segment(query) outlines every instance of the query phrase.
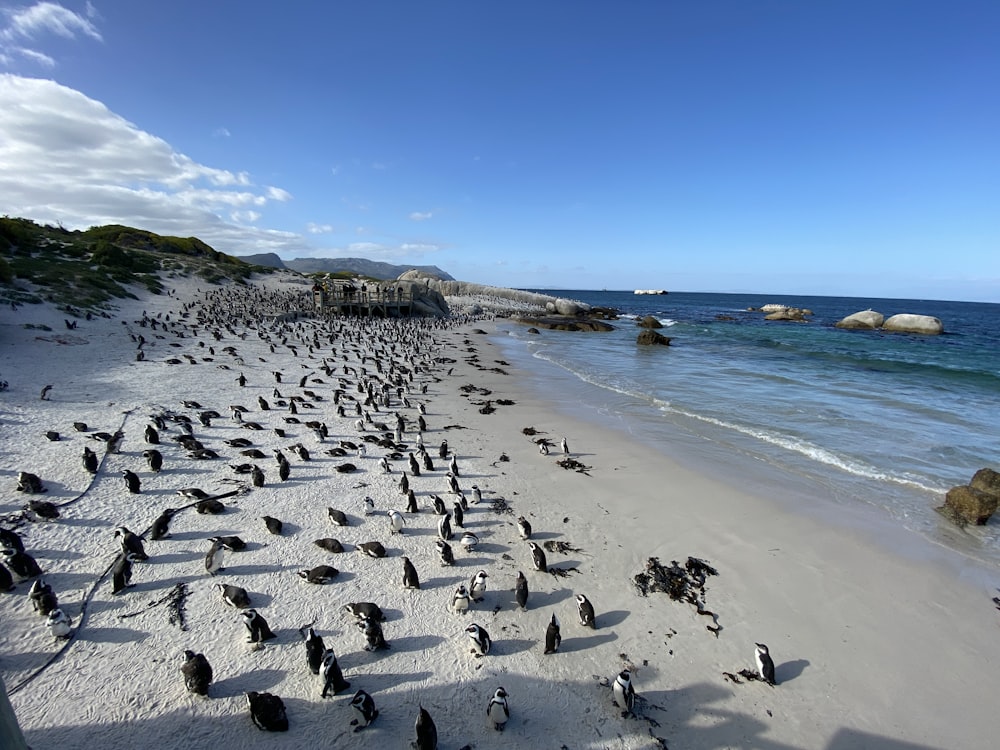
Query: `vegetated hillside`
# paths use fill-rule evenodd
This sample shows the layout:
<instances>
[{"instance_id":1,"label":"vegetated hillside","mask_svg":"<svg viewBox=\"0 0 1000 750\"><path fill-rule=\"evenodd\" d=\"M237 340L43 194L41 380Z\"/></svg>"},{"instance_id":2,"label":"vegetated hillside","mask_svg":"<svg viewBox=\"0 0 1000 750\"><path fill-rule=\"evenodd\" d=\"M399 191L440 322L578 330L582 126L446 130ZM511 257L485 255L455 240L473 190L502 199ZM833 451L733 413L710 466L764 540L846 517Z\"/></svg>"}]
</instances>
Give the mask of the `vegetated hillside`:
<instances>
[{"instance_id":1,"label":"vegetated hillside","mask_svg":"<svg viewBox=\"0 0 1000 750\"><path fill-rule=\"evenodd\" d=\"M35 303L45 300L81 308L100 308L114 298L135 297L126 285L139 284L158 294L164 292L163 281L172 277L196 275L211 283L217 283L224 279L242 281L255 272L268 272L273 269L248 264L236 258L217 251L199 239L162 236L144 230L118 225L109 225L74 231L38 224L28 219L4 217L0 219L0 301Z\"/></svg>"},{"instance_id":2,"label":"vegetated hillside","mask_svg":"<svg viewBox=\"0 0 1000 750\"><path fill-rule=\"evenodd\" d=\"M435 266L425 266L397 265L360 258L299 258L292 260L284 261L284 267L300 273L348 273L363 277L372 278L380 280L394 280L407 271L415 269L435 276L444 280L454 280L452 276Z\"/></svg>"}]
</instances>

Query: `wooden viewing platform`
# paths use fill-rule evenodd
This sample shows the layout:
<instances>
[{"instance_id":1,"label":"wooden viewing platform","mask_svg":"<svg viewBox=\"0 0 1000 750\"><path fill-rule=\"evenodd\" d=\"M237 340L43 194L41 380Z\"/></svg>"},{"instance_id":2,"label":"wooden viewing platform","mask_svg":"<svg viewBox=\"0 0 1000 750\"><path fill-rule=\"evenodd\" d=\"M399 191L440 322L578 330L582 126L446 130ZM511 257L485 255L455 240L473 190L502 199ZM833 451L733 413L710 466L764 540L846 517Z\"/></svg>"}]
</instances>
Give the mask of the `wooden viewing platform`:
<instances>
[{"instance_id":1,"label":"wooden viewing platform","mask_svg":"<svg viewBox=\"0 0 1000 750\"><path fill-rule=\"evenodd\" d=\"M313 287L313 295L314 305L317 312L346 316L394 318L412 317L414 313L412 292L396 286L363 285L359 286L339 283L331 286L317 285Z\"/></svg>"}]
</instances>

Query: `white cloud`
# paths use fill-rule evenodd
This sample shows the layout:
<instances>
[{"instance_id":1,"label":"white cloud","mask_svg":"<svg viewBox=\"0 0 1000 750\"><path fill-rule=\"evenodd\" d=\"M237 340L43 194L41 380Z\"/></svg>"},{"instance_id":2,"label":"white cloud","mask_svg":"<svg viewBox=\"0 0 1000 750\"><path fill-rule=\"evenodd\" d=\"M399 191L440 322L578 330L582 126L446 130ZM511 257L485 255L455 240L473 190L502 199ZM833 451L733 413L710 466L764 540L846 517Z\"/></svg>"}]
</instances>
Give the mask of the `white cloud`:
<instances>
[{"instance_id":1,"label":"white cloud","mask_svg":"<svg viewBox=\"0 0 1000 750\"><path fill-rule=\"evenodd\" d=\"M343 246L329 247L309 251L302 257L361 257L372 260L387 262L403 262L420 260L424 255L441 250L439 246L407 243L395 245L373 242L353 242Z\"/></svg>"},{"instance_id":2,"label":"white cloud","mask_svg":"<svg viewBox=\"0 0 1000 750\"><path fill-rule=\"evenodd\" d=\"M227 138L231 136L230 132L227 128L223 127L218 127L213 132L213 136Z\"/></svg>"},{"instance_id":3,"label":"white cloud","mask_svg":"<svg viewBox=\"0 0 1000 750\"><path fill-rule=\"evenodd\" d=\"M311 234L325 234L334 232L334 227L329 224L317 224L310 221L307 225L307 231Z\"/></svg>"},{"instance_id":4,"label":"white cloud","mask_svg":"<svg viewBox=\"0 0 1000 750\"><path fill-rule=\"evenodd\" d=\"M267 196L272 200L283 202L290 200L292 197L290 193L280 188L274 187L267 187Z\"/></svg>"},{"instance_id":5,"label":"white cloud","mask_svg":"<svg viewBox=\"0 0 1000 750\"><path fill-rule=\"evenodd\" d=\"M261 218L262 214L256 211L249 210L245 211L235 211L230 214L231 220L237 223L251 224L257 221Z\"/></svg>"},{"instance_id":6,"label":"white cloud","mask_svg":"<svg viewBox=\"0 0 1000 750\"><path fill-rule=\"evenodd\" d=\"M416 221L423 221L428 220L432 218L433 214L432 212L420 212L414 211L409 214L409 219Z\"/></svg>"},{"instance_id":7,"label":"white cloud","mask_svg":"<svg viewBox=\"0 0 1000 750\"><path fill-rule=\"evenodd\" d=\"M55 60L50 56L39 51L20 47L16 47L14 51L46 68L54 68L56 64Z\"/></svg>"},{"instance_id":8,"label":"white cloud","mask_svg":"<svg viewBox=\"0 0 1000 750\"><path fill-rule=\"evenodd\" d=\"M40 2L30 7L4 11L8 18L8 24L0 33L0 37L6 40L23 39L35 40L48 33L69 39L74 39L80 34L98 41L103 41L100 33L90 20L54 2ZM88 13L94 15L93 8L88 2Z\"/></svg>"}]
</instances>

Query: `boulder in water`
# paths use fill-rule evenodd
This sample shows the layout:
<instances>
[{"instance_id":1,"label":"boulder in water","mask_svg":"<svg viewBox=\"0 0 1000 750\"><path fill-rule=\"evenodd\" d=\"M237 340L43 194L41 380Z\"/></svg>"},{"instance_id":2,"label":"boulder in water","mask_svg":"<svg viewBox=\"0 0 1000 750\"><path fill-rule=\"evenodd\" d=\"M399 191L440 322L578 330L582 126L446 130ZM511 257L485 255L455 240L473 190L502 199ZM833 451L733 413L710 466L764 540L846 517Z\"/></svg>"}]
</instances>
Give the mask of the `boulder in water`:
<instances>
[{"instance_id":1,"label":"boulder in water","mask_svg":"<svg viewBox=\"0 0 1000 750\"><path fill-rule=\"evenodd\" d=\"M655 331L650 329L646 329L639 333L637 340L637 344L642 345L662 345L666 346L670 344L671 338L662 335Z\"/></svg>"},{"instance_id":2,"label":"boulder in water","mask_svg":"<svg viewBox=\"0 0 1000 750\"><path fill-rule=\"evenodd\" d=\"M903 313L892 316L885 320L882 326L882 330L892 332L900 332L930 335L938 335L943 333L943 324L937 317L923 315Z\"/></svg>"},{"instance_id":3,"label":"boulder in water","mask_svg":"<svg viewBox=\"0 0 1000 750\"><path fill-rule=\"evenodd\" d=\"M985 524L1000 505L1000 473L986 467L976 472L969 485L954 486L946 495L945 504L940 510L960 523L973 523L977 525Z\"/></svg>"},{"instance_id":4,"label":"boulder in water","mask_svg":"<svg viewBox=\"0 0 1000 750\"><path fill-rule=\"evenodd\" d=\"M663 327L663 324L655 317L651 315L648 315L637 321L637 326L649 329L658 329Z\"/></svg>"},{"instance_id":5,"label":"boulder in water","mask_svg":"<svg viewBox=\"0 0 1000 750\"><path fill-rule=\"evenodd\" d=\"M836 323L834 327L854 330L858 329L867 330L873 330L882 326L885 317L881 314L868 308L868 310L857 312L846 317Z\"/></svg>"}]
</instances>

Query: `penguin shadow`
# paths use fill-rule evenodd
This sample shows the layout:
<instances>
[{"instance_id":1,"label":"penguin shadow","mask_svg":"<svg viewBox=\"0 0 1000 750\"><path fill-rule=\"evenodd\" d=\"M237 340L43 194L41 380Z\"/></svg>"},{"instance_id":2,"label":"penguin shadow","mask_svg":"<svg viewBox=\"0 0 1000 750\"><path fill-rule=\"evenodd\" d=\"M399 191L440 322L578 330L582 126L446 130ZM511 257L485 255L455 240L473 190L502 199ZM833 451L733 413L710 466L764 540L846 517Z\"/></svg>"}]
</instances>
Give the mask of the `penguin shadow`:
<instances>
[{"instance_id":1,"label":"penguin shadow","mask_svg":"<svg viewBox=\"0 0 1000 750\"><path fill-rule=\"evenodd\" d=\"M213 532L201 531L193 531L172 532L162 540L151 540L154 541L181 541L202 540L207 542L210 536L214 536ZM224 531L217 531L218 535L231 535L236 532Z\"/></svg>"},{"instance_id":2,"label":"penguin shadow","mask_svg":"<svg viewBox=\"0 0 1000 750\"><path fill-rule=\"evenodd\" d=\"M250 607L256 609L263 609L269 606L273 601L273 596L267 593L252 591L248 591L248 596L250 600Z\"/></svg>"},{"instance_id":3,"label":"penguin shadow","mask_svg":"<svg viewBox=\"0 0 1000 750\"><path fill-rule=\"evenodd\" d=\"M4 654L0 659L0 668L5 674L7 681L14 683L12 676L16 673L38 669L52 657L52 652L32 651ZM45 622L40 617L39 622Z\"/></svg>"},{"instance_id":4,"label":"penguin shadow","mask_svg":"<svg viewBox=\"0 0 1000 750\"><path fill-rule=\"evenodd\" d=\"M266 565L228 565L219 570L229 576L247 576L260 574L273 573L292 570L292 566Z\"/></svg>"},{"instance_id":5,"label":"penguin shadow","mask_svg":"<svg viewBox=\"0 0 1000 750\"><path fill-rule=\"evenodd\" d=\"M489 564L493 562L493 560L489 558L476 556L471 556L467 557L455 557L455 566L465 568L474 568L479 569L484 568Z\"/></svg>"},{"instance_id":6,"label":"penguin shadow","mask_svg":"<svg viewBox=\"0 0 1000 750\"><path fill-rule=\"evenodd\" d=\"M540 641L523 638L494 638L490 650L490 656L501 656L512 655L528 651Z\"/></svg>"},{"instance_id":7,"label":"penguin shadow","mask_svg":"<svg viewBox=\"0 0 1000 750\"><path fill-rule=\"evenodd\" d=\"M61 592L67 592L73 589L80 588L84 588L92 584L95 578L94 574L62 572L58 570L46 569L41 577L54 588L57 595ZM25 593L29 588L32 581L25 581L18 584L23 586Z\"/></svg>"},{"instance_id":8,"label":"penguin shadow","mask_svg":"<svg viewBox=\"0 0 1000 750\"><path fill-rule=\"evenodd\" d=\"M460 582L464 582L465 578L460 576L454 576L450 577L437 577L426 579L421 581L421 589L451 588Z\"/></svg>"},{"instance_id":9,"label":"penguin shadow","mask_svg":"<svg viewBox=\"0 0 1000 750\"><path fill-rule=\"evenodd\" d=\"M481 552L493 555L499 555L505 552L510 552L511 547L503 544L484 542L480 541L475 548L477 552Z\"/></svg>"},{"instance_id":10,"label":"penguin shadow","mask_svg":"<svg viewBox=\"0 0 1000 750\"><path fill-rule=\"evenodd\" d=\"M262 691L268 690L279 684L285 677L287 673L285 670L273 669L256 669L212 682L209 695L215 698L233 698L238 697L242 698L244 693L251 690Z\"/></svg>"},{"instance_id":11,"label":"penguin shadow","mask_svg":"<svg viewBox=\"0 0 1000 750\"><path fill-rule=\"evenodd\" d=\"M537 532L533 531L530 537L530 541L539 541L557 539L565 535L557 532Z\"/></svg>"},{"instance_id":12,"label":"penguin shadow","mask_svg":"<svg viewBox=\"0 0 1000 750\"><path fill-rule=\"evenodd\" d=\"M438 635L423 635L419 636L405 636L389 639L387 639L391 648L390 650L396 652L420 652L434 647L443 642L445 638Z\"/></svg>"},{"instance_id":13,"label":"penguin shadow","mask_svg":"<svg viewBox=\"0 0 1000 750\"><path fill-rule=\"evenodd\" d=\"M104 518L96 518L74 517L62 516L58 522L62 525L66 525L75 527L80 526L113 528L112 522Z\"/></svg>"},{"instance_id":14,"label":"penguin shadow","mask_svg":"<svg viewBox=\"0 0 1000 750\"><path fill-rule=\"evenodd\" d=\"M191 575L185 576L172 577L165 579L156 579L154 578L133 583L126 591L137 594L168 590L180 583L190 583L195 581L202 580L204 576ZM142 571L133 569L133 579L142 575Z\"/></svg>"},{"instance_id":15,"label":"penguin shadow","mask_svg":"<svg viewBox=\"0 0 1000 750\"><path fill-rule=\"evenodd\" d=\"M581 561L561 558L556 560L548 561L547 567L551 575L555 575L551 571L560 569L564 570L568 568L578 568L582 564Z\"/></svg>"},{"instance_id":16,"label":"penguin shadow","mask_svg":"<svg viewBox=\"0 0 1000 750\"><path fill-rule=\"evenodd\" d=\"M345 678L350 679L364 680L364 686L367 692L376 694L381 691L393 689L395 686L409 682L421 682L431 679L435 674L431 672L397 673L368 673L364 672L352 673L347 673L342 663L342 669L345 673Z\"/></svg>"},{"instance_id":17,"label":"penguin shadow","mask_svg":"<svg viewBox=\"0 0 1000 750\"><path fill-rule=\"evenodd\" d=\"M285 537L293 536L303 530L300 525L290 522L282 521L282 529L280 535L271 535Z\"/></svg>"},{"instance_id":18,"label":"penguin shadow","mask_svg":"<svg viewBox=\"0 0 1000 750\"><path fill-rule=\"evenodd\" d=\"M596 647L606 643L612 642L618 639L617 632L609 631L589 636L579 636L567 637L563 636L559 650L563 652L569 652L580 651Z\"/></svg>"},{"instance_id":19,"label":"penguin shadow","mask_svg":"<svg viewBox=\"0 0 1000 750\"><path fill-rule=\"evenodd\" d=\"M61 560L78 559L84 556L82 553L70 550L61 549L57 550L47 549L30 549L31 555L37 560L41 559L46 560Z\"/></svg>"},{"instance_id":20,"label":"penguin shadow","mask_svg":"<svg viewBox=\"0 0 1000 750\"><path fill-rule=\"evenodd\" d=\"M78 632L77 639L81 641L99 643L111 643L115 644L136 643L143 641L150 637L149 633L127 628L105 627L92 627L88 626Z\"/></svg>"},{"instance_id":21,"label":"penguin shadow","mask_svg":"<svg viewBox=\"0 0 1000 750\"><path fill-rule=\"evenodd\" d=\"M805 668L811 665L810 661L803 659L798 659L779 664L775 669L775 679L776 683L781 683L793 680L801 675Z\"/></svg>"},{"instance_id":22,"label":"penguin shadow","mask_svg":"<svg viewBox=\"0 0 1000 750\"><path fill-rule=\"evenodd\" d=\"M537 609L543 607L548 607L573 597L573 592L569 589L559 589L548 592L538 592L530 591L530 584L529 586L528 609Z\"/></svg>"},{"instance_id":23,"label":"penguin shadow","mask_svg":"<svg viewBox=\"0 0 1000 750\"><path fill-rule=\"evenodd\" d=\"M199 560L203 560L210 547L206 543L205 551L201 552L191 550L162 554L154 554L150 555L150 562L158 565L164 564L190 563Z\"/></svg>"},{"instance_id":24,"label":"penguin shadow","mask_svg":"<svg viewBox=\"0 0 1000 750\"><path fill-rule=\"evenodd\" d=\"M621 610L615 610L595 615L595 624L598 628L611 627L621 624L632 612Z\"/></svg>"},{"instance_id":25,"label":"penguin shadow","mask_svg":"<svg viewBox=\"0 0 1000 750\"><path fill-rule=\"evenodd\" d=\"M403 536L409 536L413 537L424 536L437 536L437 532L436 528L423 528L407 526L403 532Z\"/></svg>"}]
</instances>

